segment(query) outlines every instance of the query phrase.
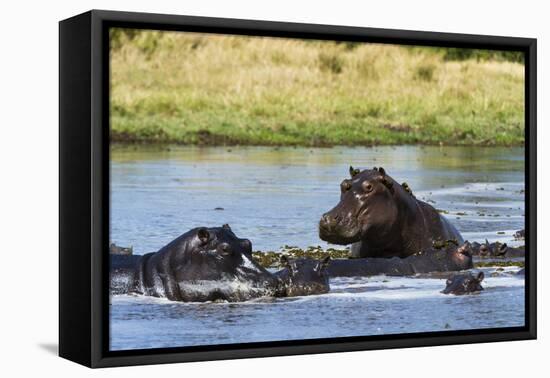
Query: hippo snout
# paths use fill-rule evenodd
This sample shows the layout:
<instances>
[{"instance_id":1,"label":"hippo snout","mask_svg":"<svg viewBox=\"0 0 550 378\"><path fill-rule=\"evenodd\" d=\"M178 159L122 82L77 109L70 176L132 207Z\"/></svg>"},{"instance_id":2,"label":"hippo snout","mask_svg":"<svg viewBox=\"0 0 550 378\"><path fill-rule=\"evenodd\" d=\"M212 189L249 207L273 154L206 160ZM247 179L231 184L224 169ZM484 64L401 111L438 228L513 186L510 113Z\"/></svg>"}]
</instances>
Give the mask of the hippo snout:
<instances>
[{"instance_id":1,"label":"hippo snout","mask_svg":"<svg viewBox=\"0 0 550 378\"><path fill-rule=\"evenodd\" d=\"M323 214L319 223L319 227L324 229L328 229L335 228L333 227L337 224L337 220L329 214L328 213L324 213L326 214Z\"/></svg>"},{"instance_id":2,"label":"hippo snout","mask_svg":"<svg viewBox=\"0 0 550 378\"><path fill-rule=\"evenodd\" d=\"M335 244L345 245L353 243L359 240L360 236L360 230L353 218L340 216L339 214L333 215L330 212L323 214L319 222L319 237L323 240Z\"/></svg>"}]
</instances>

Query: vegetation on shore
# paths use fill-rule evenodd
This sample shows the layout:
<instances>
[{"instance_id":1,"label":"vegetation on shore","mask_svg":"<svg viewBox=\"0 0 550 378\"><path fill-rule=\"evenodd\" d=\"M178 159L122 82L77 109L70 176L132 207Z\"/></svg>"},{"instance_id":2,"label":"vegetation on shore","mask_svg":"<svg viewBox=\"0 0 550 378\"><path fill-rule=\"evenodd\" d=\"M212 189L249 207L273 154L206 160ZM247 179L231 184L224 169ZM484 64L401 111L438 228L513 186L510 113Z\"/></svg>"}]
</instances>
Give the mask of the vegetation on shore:
<instances>
[{"instance_id":1,"label":"vegetation on shore","mask_svg":"<svg viewBox=\"0 0 550 378\"><path fill-rule=\"evenodd\" d=\"M202 144L286 145L316 146L394 144L518 145L524 143L524 69L521 54L473 50L412 47L389 45L302 40L114 29L111 36L111 139L115 142Z\"/></svg>"}]
</instances>

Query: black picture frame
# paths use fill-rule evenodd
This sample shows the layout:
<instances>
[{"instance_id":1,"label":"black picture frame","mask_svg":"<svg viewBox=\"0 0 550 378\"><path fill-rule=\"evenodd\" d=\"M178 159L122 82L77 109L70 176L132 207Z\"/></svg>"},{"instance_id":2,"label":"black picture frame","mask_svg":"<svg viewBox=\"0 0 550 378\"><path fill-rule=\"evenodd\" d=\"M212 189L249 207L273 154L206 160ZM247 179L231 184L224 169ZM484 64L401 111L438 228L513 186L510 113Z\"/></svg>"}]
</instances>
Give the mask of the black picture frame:
<instances>
[{"instance_id":1,"label":"black picture frame","mask_svg":"<svg viewBox=\"0 0 550 378\"><path fill-rule=\"evenodd\" d=\"M368 28L275 22L92 10L59 23L59 186L60 219L59 230L59 356L90 367L102 367L287 355L488 342L536 339L536 297L536 39ZM109 323L108 272L107 264L109 233L109 78L108 27L126 27L130 28L315 39L521 51L525 53L525 171L526 271L526 322L524 327L323 339L121 351L109 351L108 344Z\"/></svg>"}]
</instances>

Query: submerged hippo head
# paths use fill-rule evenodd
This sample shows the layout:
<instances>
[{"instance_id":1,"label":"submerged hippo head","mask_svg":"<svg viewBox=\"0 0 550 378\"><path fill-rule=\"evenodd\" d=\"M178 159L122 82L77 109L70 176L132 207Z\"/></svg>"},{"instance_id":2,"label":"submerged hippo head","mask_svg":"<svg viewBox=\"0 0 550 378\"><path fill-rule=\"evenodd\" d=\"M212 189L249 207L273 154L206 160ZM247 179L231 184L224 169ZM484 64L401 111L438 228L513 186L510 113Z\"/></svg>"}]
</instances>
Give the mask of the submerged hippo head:
<instances>
[{"instance_id":1,"label":"submerged hippo head","mask_svg":"<svg viewBox=\"0 0 550 378\"><path fill-rule=\"evenodd\" d=\"M476 293L483 290L481 283L484 277L484 272L480 272L475 276L470 273L451 276L446 282L446 287L441 293L446 294L462 295L467 294Z\"/></svg>"},{"instance_id":2,"label":"submerged hippo head","mask_svg":"<svg viewBox=\"0 0 550 378\"><path fill-rule=\"evenodd\" d=\"M366 237L382 237L388 234L394 227L398 219L398 204L391 198L397 186L393 179L387 175L383 168L376 168L369 170L360 171L350 167L351 178L345 180L340 184L341 193L340 202L332 209L323 215L319 223L319 235L321 239L331 243L344 245L357 242Z\"/></svg>"},{"instance_id":3,"label":"submerged hippo head","mask_svg":"<svg viewBox=\"0 0 550 378\"><path fill-rule=\"evenodd\" d=\"M250 240L238 238L227 224L222 227L211 228L199 227L184 234L153 255L146 271L145 280L154 286L154 292L173 300L190 301L203 301L216 300L239 301L272 294L278 288L278 280L254 261L251 255L252 246Z\"/></svg>"},{"instance_id":4,"label":"submerged hippo head","mask_svg":"<svg viewBox=\"0 0 550 378\"><path fill-rule=\"evenodd\" d=\"M309 259L289 259L283 255L281 259L282 270L276 273L282 282L283 290L283 294L290 297L295 296L301 296L326 293L330 290L329 281L329 276L327 272L327 268L330 260L328 256L320 261Z\"/></svg>"}]
</instances>

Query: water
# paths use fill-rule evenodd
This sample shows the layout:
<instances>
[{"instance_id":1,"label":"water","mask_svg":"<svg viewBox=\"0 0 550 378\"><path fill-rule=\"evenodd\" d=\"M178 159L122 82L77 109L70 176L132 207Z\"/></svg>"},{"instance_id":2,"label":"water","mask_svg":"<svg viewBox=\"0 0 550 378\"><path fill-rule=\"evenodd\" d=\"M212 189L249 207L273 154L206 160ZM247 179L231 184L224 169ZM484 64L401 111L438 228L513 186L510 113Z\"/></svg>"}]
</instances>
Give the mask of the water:
<instances>
[{"instance_id":1,"label":"water","mask_svg":"<svg viewBox=\"0 0 550 378\"><path fill-rule=\"evenodd\" d=\"M381 166L398 181L406 181L416 196L447 212L447 216L469 241L499 240L517 245L512 236L515 231L524 228L524 150L520 148L446 147L339 147L326 149L250 147L176 147L164 148L140 146L113 149L111 159L111 240L122 246L133 246L136 254L155 251L188 229L199 226L219 226L228 222L236 234L252 241L254 250L278 250L283 244L304 247L315 245L327 246L317 236L317 223L321 215L337 203L339 198L339 182L348 176L349 165L361 168ZM159 299L129 296L113 297L111 309L111 346L113 350L366 335L517 326L524 325L524 280L508 274L493 278L486 274L485 291L479 295L462 297L446 296L438 293L444 286L444 280L432 279L375 277L354 279L339 278L331 281L331 292L327 295L286 299L267 299L242 303L176 303Z\"/></svg>"}]
</instances>

